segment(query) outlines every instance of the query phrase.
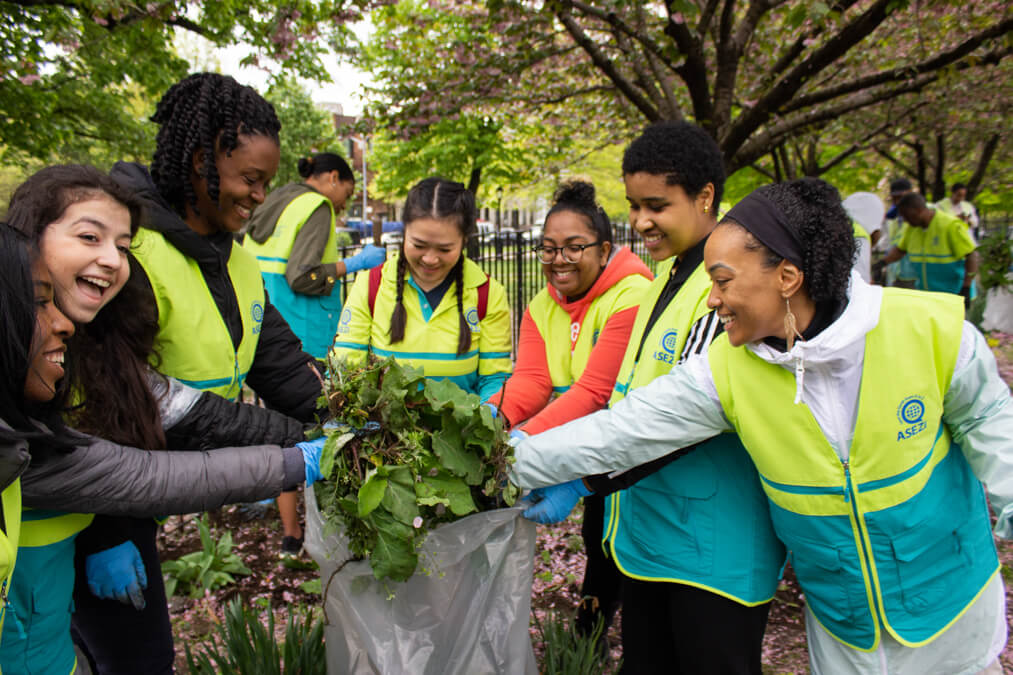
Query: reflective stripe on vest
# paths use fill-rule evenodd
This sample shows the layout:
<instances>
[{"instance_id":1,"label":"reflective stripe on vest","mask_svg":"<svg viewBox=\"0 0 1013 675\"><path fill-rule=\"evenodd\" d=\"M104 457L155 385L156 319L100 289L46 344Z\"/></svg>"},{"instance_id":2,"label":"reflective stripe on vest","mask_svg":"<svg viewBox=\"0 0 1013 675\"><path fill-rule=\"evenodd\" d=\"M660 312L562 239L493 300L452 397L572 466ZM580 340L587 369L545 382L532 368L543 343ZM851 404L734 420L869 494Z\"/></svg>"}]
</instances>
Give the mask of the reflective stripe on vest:
<instances>
[{"instance_id":1,"label":"reflective stripe on vest","mask_svg":"<svg viewBox=\"0 0 1013 675\"><path fill-rule=\"evenodd\" d=\"M20 545L27 547L41 547L62 541L77 534L88 526L94 518L94 514L70 513L59 511L26 508L23 512Z\"/></svg>"},{"instance_id":2,"label":"reflective stripe on vest","mask_svg":"<svg viewBox=\"0 0 1013 675\"><path fill-rule=\"evenodd\" d=\"M640 274L632 274L621 279L591 302L579 324L571 324L571 316L552 297L547 287L543 289L529 302L528 310L545 344L547 362L554 395L558 395L566 391L581 377L601 331L609 319L615 314L638 305L651 282ZM578 331L576 340L572 340L572 330Z\"/></svg>"},{"instance_id":3,"label":"reflective stripe on vest","mask_svg":"<svg viewBox=\"0 0 1013 675\"><path fill-rule=\"evenodd\" d=\"M759 470L777 533L792 553L793 566L814 615L827 630L843 643L866 652L878 646L881 626L904 645L915 647L931 641L961 616L999 568L982 488L942 421L943 399L949 386L961 340L963 309L959 297L885 288L878 325L867 334L857 417L848 460L839 459L806 404L794 405L795 377L787 369L765 362L745 347L733 348L724 334L710 346L709 359L721 404Z\"/></svg>"},{"instance_id":4,"label":"reflective stripe on vest","mask_svg":"<svg viewBox=\"0 0 1013 675\"><path fill-rule=\"evenodd\" d=\"M319 359L325 359L336 334L342 308L341 280L336 280L329 295L307 295L294 292L289 285L286 272L296 237L310 215L323 204L327 204L330 214L330 227L320 264L334 264L340 259L334 226L335 215L330 201L320 193L309 191L294 198L283 210L270 237L261 244L246 236L243 247L256 257L268 295L273 305L282 315L293 331L300 339L306 352Z\"/></svg>"},{"instance_id":5,"label":"reflective stripe on vest","mask_svg":"<svg viewBox=\"0 0 1013 675\"><path fill-rule=\"evenodd\" d=\"M403 289L403 304L407 313L404 340L394 344L390 342L389 319L396 303L397 291L397 255L388 258L383 267L382 278L372 315L369 309L368 289L369 275L361 275L349 297L349 305L356 297L360 305L346 307L334 345L333 356L354 362L369 351L383 358L392 356L401 362L422 370L426 377L451 379L465 390L475 392L480 374L509 373L511 369L509 316L504 289L495 279L489 279L490 287L487 316L481 321L477 319L478 286L486 283L488 275L471 260L465 259L463 277L464 296L462 302L464 314L472 333L471 348L465 354L457 355L459 328L456 284L451 285L427 321L423 314L418 292L406 279ZM491 326L496 334L492 336L502 347L496 351L480 352L479 348L482 331ZM363 330L364 326L350 324L354 309L355 316L369 322L368 334ZM353 342L349 335L354 332L356 336Z\"/></svg>"},{"instance_id":6,"label":"reflective stripe on vest","mask_svg":"<svg viewBox=\"0 0 1013 675\"><path fill-rule=\"evenodd\" d=\"M917 289L954 293L959 293L963 285L965 270L964 258L974 247L965 222L949 214L937 210L927 228L917 228L907 224L903 237L907 256L915 273L916 285ZM966 238L967 251L954 251L951 247L952 243L950 232L955 227L962 238Z\"/></svg>"},{"instance_id":7,"label":"reflective stripe on vest","mask_svg":"<svg viewBox=\"0 0 1013 675\"><path fill-rule=\"evenodd\" d=\"M253 256L234 243L228 263L228 274L237 300L243 328L242 338L238 351L234 348L228 328L218 309L196 261L186 256L167 241L161 233L142 227L135 236L132 251L146 272L154 293L159 313L159 371L190 386L232 399L237 397L254 359L263 317L265 303L264 288L259 269Z\"/></svg>"},{"instance_id":8,"label":"reflective stripe on vest","mask_svg":"<svg viewBox=\"0 0 1013 675\"><path fill-rule=\"evenodd\" d=\"M786 552L774 534L765 498L757 474L735 434L724 434L703 444L696 451L672 463L630 487L608 497L606 527L602 537L621 573L634 579L691 585L749 606L765 603L774 596ZM648 319L668 279L674 260L665 262L642 300L611 403L617 403L625 394L668 372L679 358L693 324L710 311L705 304L712 284L701 262L653 325L643 346L639 363L633 363Z\"/></svg>"}]
</instances>

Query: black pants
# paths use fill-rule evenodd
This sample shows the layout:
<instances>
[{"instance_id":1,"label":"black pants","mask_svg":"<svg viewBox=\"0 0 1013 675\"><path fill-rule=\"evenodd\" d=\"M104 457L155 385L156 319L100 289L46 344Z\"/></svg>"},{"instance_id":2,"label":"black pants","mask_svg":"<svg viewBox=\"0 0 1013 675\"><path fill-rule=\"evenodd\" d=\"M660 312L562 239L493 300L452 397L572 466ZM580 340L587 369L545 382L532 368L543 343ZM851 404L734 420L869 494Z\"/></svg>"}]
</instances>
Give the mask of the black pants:
<instances>
[{"instance_id":1,"label":"black pants","mask_svg":"<svg viewBox=\"0 0 1013 675\"><path fill-rule=\"evenodd\" d=\"M615 612L619 604L622 583L624 578L611 559L604 554L601 540L604 524L605 498L593 495L584 498L584 512L581 531L587 558L581 593L583 600L577 614L575 622L576 629L582 634L590 634L599 617L603 617L605 633L611 624Z\"/></svg>"},{"instance_id":2,"label":"black pants","mask_svg":"<svg viewBox=\"0 0 1013 675\"><path fill-rule=\"evenodd\" d=\"M76 607L72 623L74 638L93 665L96 675L160 675L173 673L174 652L171 626L156 542L158 524L150 518L132 520L130 538L137 547L144 563L148 584L144 594L146 608L140 611L114 600L99 599L89 591L83 559L80 555L76 560L76 573L74 599Z\"/></svg>"},{"instance_id":3,"label":"black pants","mask_svg":"<svg viewBox=\"0 0 1013 675\"><path fill-rule=\"evenodd\" d=\"M761 656L763 639L770 603L748 607L713 593L687 585L663 582L648 582L626 578L623 588L622 632L623 652L622 674L627 675L663 674L708 675L761 675Z\"/></svg>"}]
</instances>

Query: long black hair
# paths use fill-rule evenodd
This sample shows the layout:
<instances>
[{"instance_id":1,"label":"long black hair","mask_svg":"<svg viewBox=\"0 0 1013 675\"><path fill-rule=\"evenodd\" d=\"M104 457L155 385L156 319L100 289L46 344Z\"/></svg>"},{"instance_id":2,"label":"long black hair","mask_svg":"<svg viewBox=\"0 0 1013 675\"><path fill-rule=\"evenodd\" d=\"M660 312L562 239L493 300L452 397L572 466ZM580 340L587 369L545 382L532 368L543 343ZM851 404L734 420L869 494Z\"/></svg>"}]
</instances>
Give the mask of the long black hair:
<instances>
[{"instance_id":1,"label":"long black hair","mask_svg":"<svg viewBox=\"0 0 1013 675\"><path fill-rule=\"evenodd\" d=\"M75 334L68 342L65 381L72 387L77 405L66 411L70 423L79 430L123 444L150 449L165 447L158 405L149 385L149 364L158 362L155 341L158 331L157 307L153 304L144 274L133 255L128 254L130 276L121 291L87 324L77 326ZM116 181L94 167L79 165L54 165L38 171L16 189L7 215L10 223L25 236L32 246L39 247L46 228L59 219L70 205L104 195L126 206L131 218L131 233L136 234L140 219L140 207L134 196Z\"/></svg>"},{"instance_id":2,"label":"long black hair","mask_svg":"<svg viewBox=\"0 0 1013 675\"><path fill-rule=\"evenodd\" d=\"M37 254L25 234L0 222L0 268L4 269L4 283L0 285L0 314L4 319L0 324L0 372L4 373L0 381L0 418L10 429L0 428L0 445L28 441L35 462L42 461L50 452L70 450L80 441L69 436L63 424L60 413L67 394L65 381L58 387L54 400L43 403L27 401L25 397L25 385L34 355L32 342L36 331L36 317L35 292L31 269L33 259ZM41 430L32 420L45 424L49 431Z\"/></svg>"},{"instance_id":3,"label":"long black hair","mask_svg":"<svg viewBox=\"0 0 1013 675\"><path fill-rule=\"evenodd\" d=\"M431 177L421 181L411 188L406 199L403 216L405 230L415 219L430 218L453 222L459 229L465 241L476 232L477 211L474 194L461 183L451 181L438 177ZM391 316L389 333L391 344L404 340L407 315L403 300L407 262L402 241L397 267L397 292L395 306ZM453 277L457 294L457 307L459 315L459 340L457 354L462 355L471 348L471 330L464 313L463 300L463 273L465 257L462 246L461 256L450 272Z\"/></svg>"},{"instance_id":4,"label":"long black hair","mask_svg":"<svg viewBox=\"0 0 1013 675\"><path fill-rule=\"evenodd\" d=\"M203 165L198 173L206 179L208 195L214 203L219 200L219 176L215 162L216 152L230 153L238 147L240 135L262 134L278 142L281 125L271 104L252 88L240 84L232 77L215 73L197 73L189 76L171 87L158 103L151 120L159 125L155 151L150 171L159 193L181 217L186 216L186 204L196 210L197 196L191 181L194 154L203 150Z\"/></svg>"}]
</instances>

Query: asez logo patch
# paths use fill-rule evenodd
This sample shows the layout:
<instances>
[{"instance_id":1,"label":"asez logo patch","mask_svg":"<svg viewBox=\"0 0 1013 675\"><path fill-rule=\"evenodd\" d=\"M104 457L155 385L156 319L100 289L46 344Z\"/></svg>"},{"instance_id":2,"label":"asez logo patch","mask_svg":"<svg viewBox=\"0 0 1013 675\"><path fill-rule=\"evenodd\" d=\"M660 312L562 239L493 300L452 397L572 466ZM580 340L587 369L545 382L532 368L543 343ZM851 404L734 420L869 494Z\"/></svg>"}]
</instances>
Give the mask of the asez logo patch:
<instances>
[{"instance_id":1,"label":"asez logo patch","mask_svg":"<svg viewBox=\"0 0 1013 675\"><path fill-rule=\"evenodd\" d=\"M903 427L898 432L897 441L903 440L914 437L925 429L927 425L923 419L925 412L925 408L924 399L920 396L914 395L904 399L898 407L897 412L897 417Z\"/></svg>"},{"instance_id":2,"label":"asez logo patch","mask_svg":"<svg viewBox=\"0 0 1013 675\"><path fill-rule=\"evenodd\" d=\"M251 314L254 324L252 328L252 334L259 334L261 331L264 314L264 309L261 303L255 301L251 307Z\"/></svg>"},{"instance_id":3,"label":"asez logo patch","mask_svg":"<svg viewBox=\"0 0 1013 675\"><path fill-rule=\"evenodd\" d=\"M476 308L470 308L465 314L465 318L473 334L479 332L479 320L478 313Z\"/></svg>"},{"instance_id":4,"label":"asez logo patch","mask_svg":"<svg viewBox=\"0 0 1013 675\"><path fill-rule=\"evenodd\" d=\"M674 364L674 359L678 336L678 330L669 330L660 338L660 350L656 351L653 355L656 360L664 362L670 365Z\"/></svg>"}]
</instances>

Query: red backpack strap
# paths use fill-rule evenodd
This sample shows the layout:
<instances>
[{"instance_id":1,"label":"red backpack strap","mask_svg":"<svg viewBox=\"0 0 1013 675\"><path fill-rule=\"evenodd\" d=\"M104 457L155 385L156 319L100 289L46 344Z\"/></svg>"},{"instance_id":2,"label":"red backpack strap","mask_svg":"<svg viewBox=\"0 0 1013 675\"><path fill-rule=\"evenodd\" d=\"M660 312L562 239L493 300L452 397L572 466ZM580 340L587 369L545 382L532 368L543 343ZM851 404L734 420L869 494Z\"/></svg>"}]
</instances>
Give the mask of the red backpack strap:
<instances>
[{"instance_id":1,"label":"red backpack strap","mask_svg":"<svg viewBox=\"0 0 1013 675\"><path fill-rule=\"evenodd\" d=\"M478 320L480 321L484 320L487 312L490 283L490 278L487 273L485 282L477 288L477 308Z\"/></svg>"},{"instance_id":2,"label":"red backpack strap","mask_svg":"<svg viewBox=\"0 0 1013 675\"><path fill-rule=\"evenodd\" d=\"M382 265L379 265L370 269L369 274L368 299L370 315L373 316L375 304L382 278Z\"/></svg>"}]
</instances>

